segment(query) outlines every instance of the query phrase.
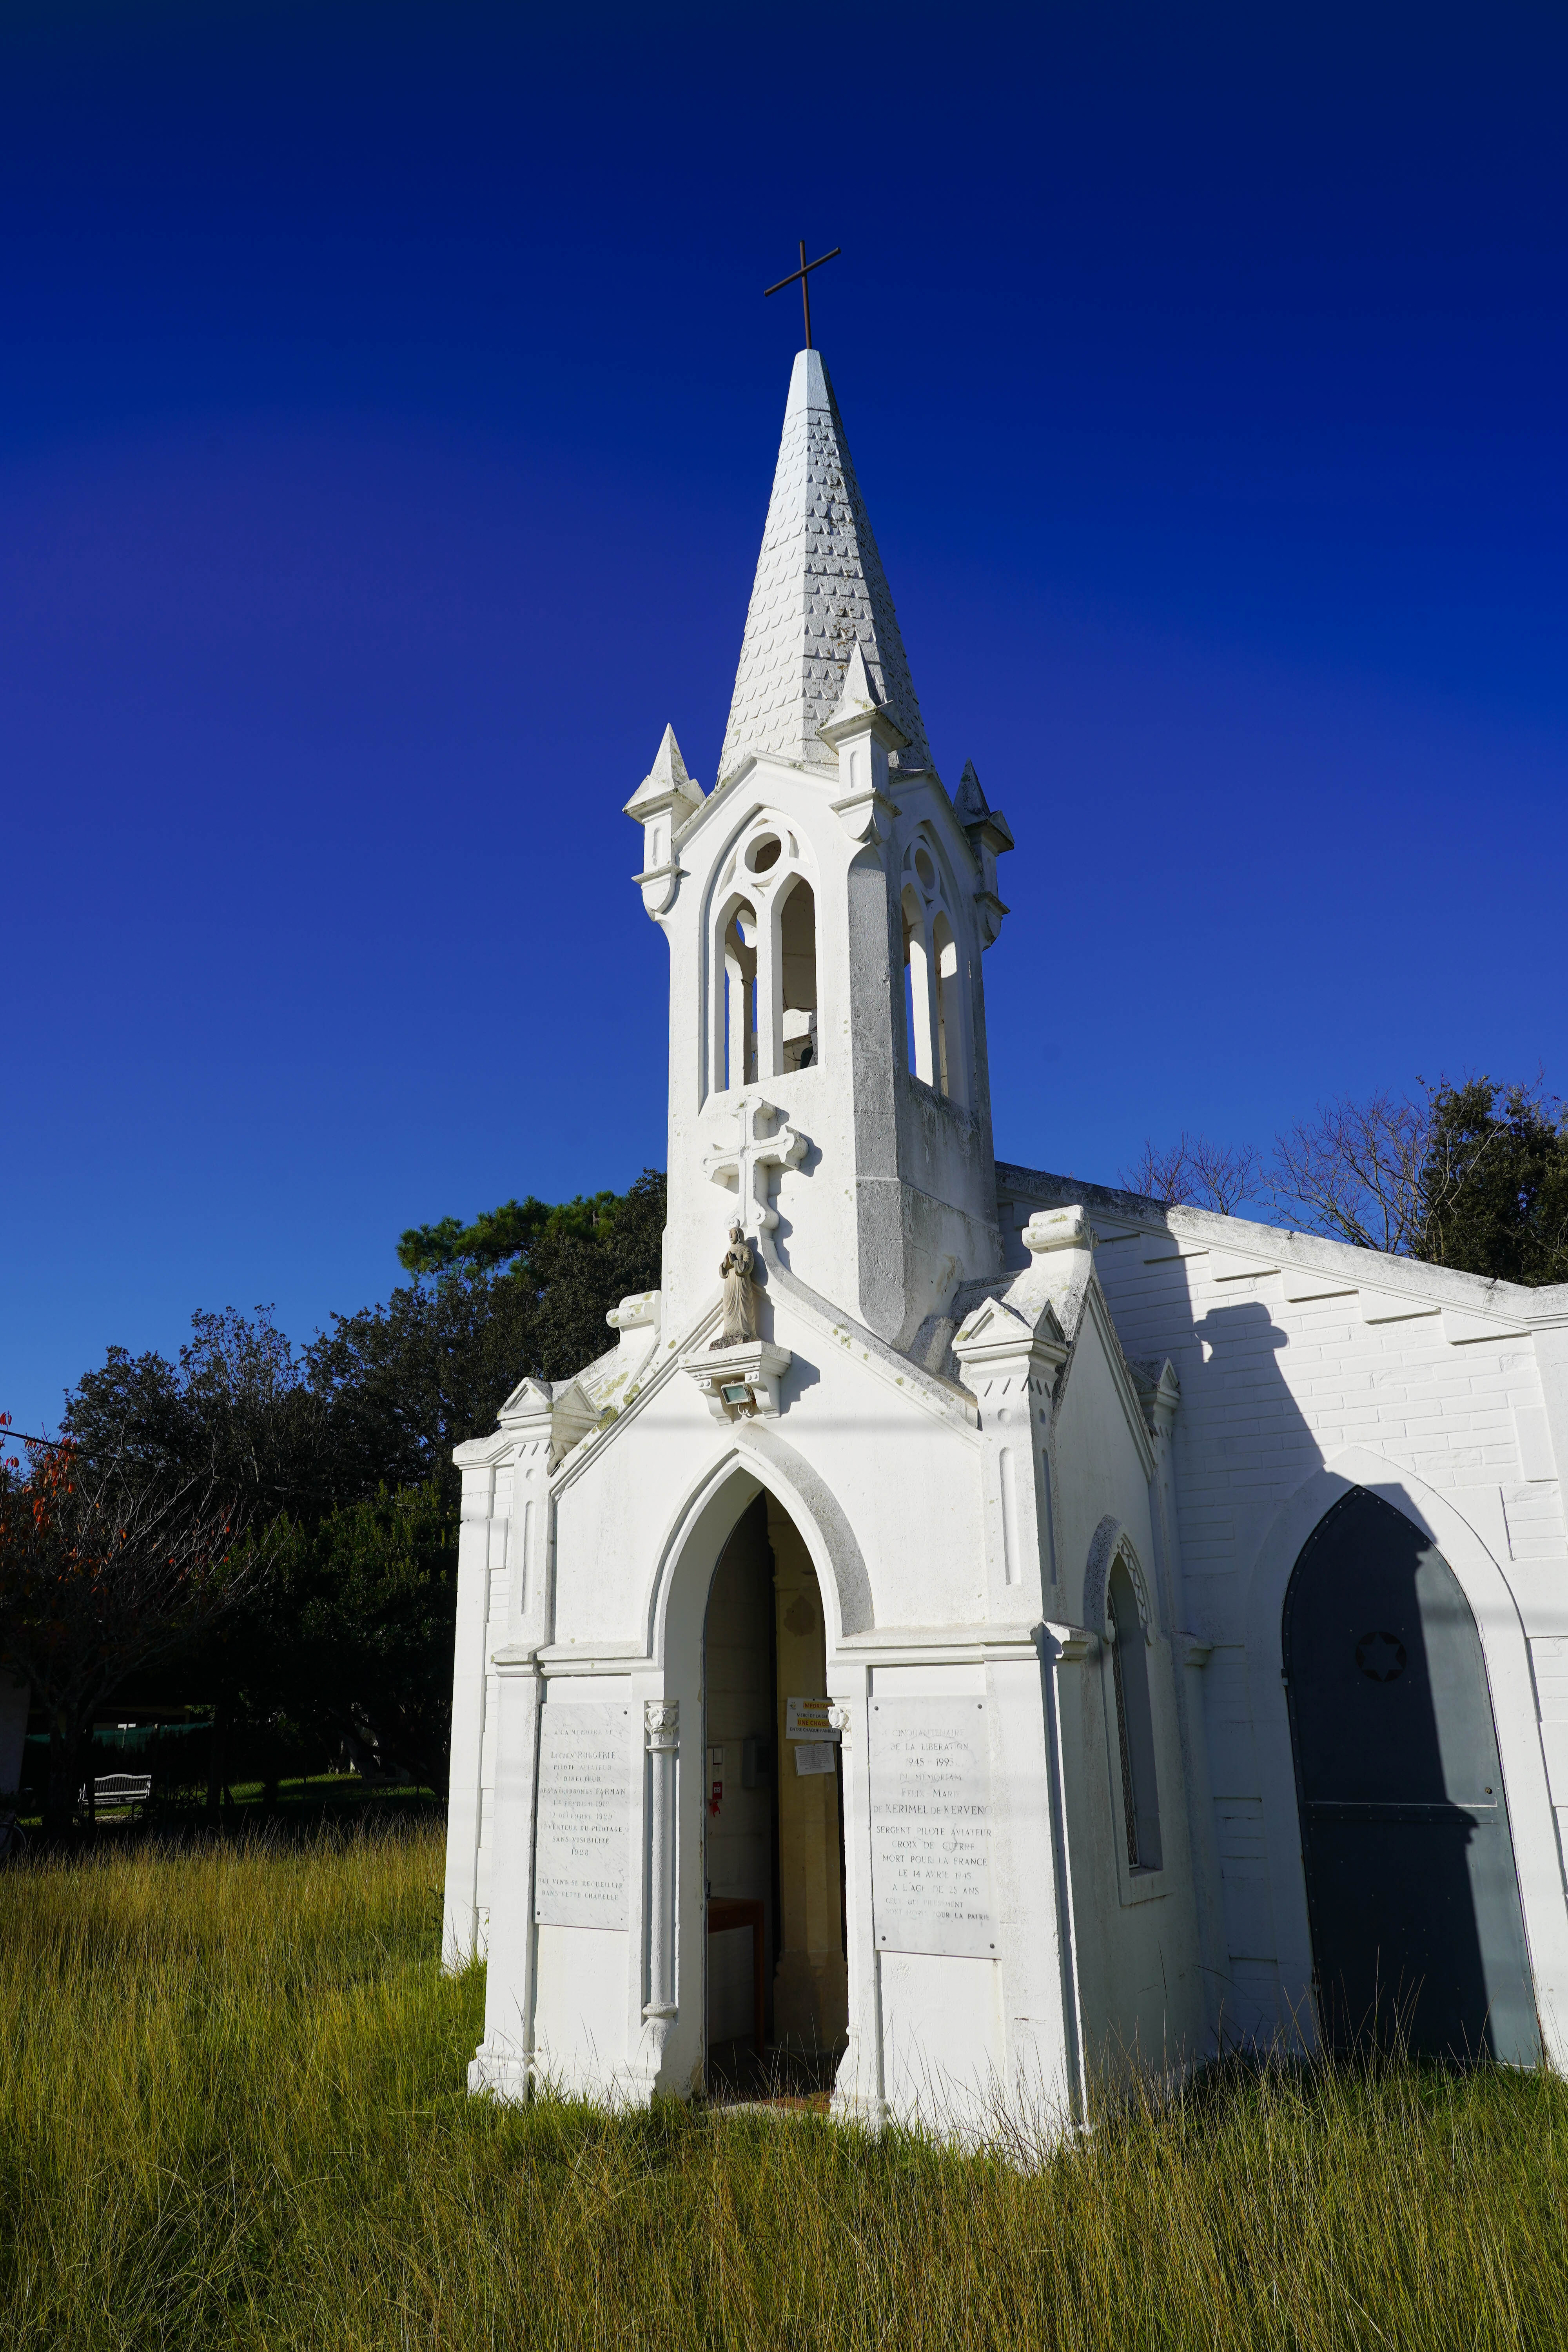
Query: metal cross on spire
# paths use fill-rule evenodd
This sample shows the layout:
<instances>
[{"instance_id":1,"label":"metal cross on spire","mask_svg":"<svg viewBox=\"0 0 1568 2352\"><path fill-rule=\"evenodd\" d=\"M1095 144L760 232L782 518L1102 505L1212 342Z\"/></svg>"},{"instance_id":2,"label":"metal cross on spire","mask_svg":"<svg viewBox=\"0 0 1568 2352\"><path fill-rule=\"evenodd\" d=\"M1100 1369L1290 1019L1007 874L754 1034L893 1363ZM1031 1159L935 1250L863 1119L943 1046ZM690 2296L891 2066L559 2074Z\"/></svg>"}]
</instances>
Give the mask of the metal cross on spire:
<instances>
[{"instance_id":1,"label":"metal cross on spire","mask_svg":"<svg viewBox=\"0 0 1568 2352\"><path fill-rule=\"evenodd\" d=\"M801 285L805 320L805 349L812 349L811 318L809 301L809 271L839 256L841 248L837 247L810 262L806 261L804 240L799 240L800 266L796 271L764 290L764 298L798 280Z\"/></svg>"}]
</instances>

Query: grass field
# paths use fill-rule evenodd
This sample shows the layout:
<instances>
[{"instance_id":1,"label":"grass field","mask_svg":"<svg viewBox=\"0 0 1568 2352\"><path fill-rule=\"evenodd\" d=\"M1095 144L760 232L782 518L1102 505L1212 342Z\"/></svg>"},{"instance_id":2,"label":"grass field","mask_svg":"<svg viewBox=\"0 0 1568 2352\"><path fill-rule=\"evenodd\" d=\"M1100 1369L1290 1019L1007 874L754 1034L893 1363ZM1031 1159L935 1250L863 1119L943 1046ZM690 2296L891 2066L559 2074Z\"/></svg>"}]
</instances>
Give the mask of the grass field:
<instances>
[{"instance_id":1,"label":"grass field","mask_svg":"<svg viewBox=\"0 0 1568 2352\"><path fill-rule=\"evenodd\" d=\"M1031 2171L949 2154L901 2134L874 2142L821 2123L673 2108L616 2122L551 2102L510 2112L464 2096L465 2065L480 2032L481 1976L445 1980L436 1969L440 1840L418 1828L291 1847L221 1846L41 1864L0 1874L0 2347L28 2347L548 2346L854 2347L1268 2347L1558 2346L1568 2334L1568 2088L1545 2076L1233 2072L1209 2080L1163 2113L1123 2114Z\"/></svg>"}]
</instances>

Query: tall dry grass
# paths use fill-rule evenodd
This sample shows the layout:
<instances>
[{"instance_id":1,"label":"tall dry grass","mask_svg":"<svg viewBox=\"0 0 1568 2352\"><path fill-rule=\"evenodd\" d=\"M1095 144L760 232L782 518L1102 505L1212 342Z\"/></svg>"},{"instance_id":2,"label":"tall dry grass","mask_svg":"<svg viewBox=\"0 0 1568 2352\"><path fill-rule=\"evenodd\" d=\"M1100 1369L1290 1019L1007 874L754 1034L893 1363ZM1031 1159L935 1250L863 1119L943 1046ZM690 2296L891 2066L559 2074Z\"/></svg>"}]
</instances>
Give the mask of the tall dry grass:
<instances>
[{"instance_id":1,"label":"tall dry grass","mask_svg":"<svg viewBox=\"0 0 1568 2352\"><path fill-rule=\"evenodd\" d=\"M1191 2090L1163 2112L1126 2110L1031 2171L892 2135L875 2142L821 2124L669 2109L618 2121L552 2103L519 2114L466 2099L463 2071L480 2028L480 1979L442 1979L435 1965L440 1842L424 1832L291 1851L216 1850L25 1868L0 1878L0 2344L6 2347L1268 2347L1552 2346L1568 2335L1568 2093L1546 2076L1232 2072Z\"/></svg>"}]
</instances>

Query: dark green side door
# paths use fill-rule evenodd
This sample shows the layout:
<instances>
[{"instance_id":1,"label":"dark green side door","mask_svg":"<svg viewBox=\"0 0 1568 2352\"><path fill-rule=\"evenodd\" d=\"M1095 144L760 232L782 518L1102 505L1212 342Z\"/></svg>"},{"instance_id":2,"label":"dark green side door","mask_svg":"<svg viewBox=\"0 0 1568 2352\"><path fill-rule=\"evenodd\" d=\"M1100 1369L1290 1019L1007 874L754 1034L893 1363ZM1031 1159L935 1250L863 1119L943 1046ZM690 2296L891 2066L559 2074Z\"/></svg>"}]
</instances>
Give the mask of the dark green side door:
<instances>
[{"instance_id":1,"label":"dark green side door","mask_svg":"<svg viewBox=\"0 0 1568 2352\"><path fill-rule=\"evenodd\" d=\"M1540 2062L1540 2040L1490 1697L1476 1624L1459 1584L1443 1557L1403 1514L1365 1490L1353 1489L1318 1525L1297 1562L1284 1604L1284 1649L1321 2029L1330 2047L1345 2053L1403 2038L1413 2053L1464 2061L1488 2055L1524 2065Z\"/></svg>"}]
</instances>

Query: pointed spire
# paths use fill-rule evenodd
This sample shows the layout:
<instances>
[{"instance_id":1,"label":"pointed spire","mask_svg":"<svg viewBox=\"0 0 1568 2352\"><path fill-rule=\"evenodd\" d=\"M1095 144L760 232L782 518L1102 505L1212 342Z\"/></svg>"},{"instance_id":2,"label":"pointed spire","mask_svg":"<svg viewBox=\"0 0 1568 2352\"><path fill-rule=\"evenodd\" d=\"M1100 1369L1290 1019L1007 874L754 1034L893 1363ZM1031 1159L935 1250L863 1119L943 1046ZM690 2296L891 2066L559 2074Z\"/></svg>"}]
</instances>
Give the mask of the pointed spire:
<instances>
[{"instance_id":1,"label":"pointed spire","mask_svg":"<svg viewBox=\"0 0 1568 2352\"><path fill-rule=\"evenodd\" d=\"M978 823L990 814L989 806L972 760L965 763L953 805L960 823L966 827Z\"/></svg>"},{"instance_id":2,"label":"pointed spire","mask_svg":"<svg viewBox=\"0 0 1568 2352\"><path fill-rule=\"evenodd\" d=\"M721 781L748 754L770 753L828 769L837 762L816 731L839 711L851 660L858 655L870 696L910 740L900 761L907 770L930 766L929 749L890 594L858 488L830 382L819 352L810 349L795 358L772 494L719 770Z\"/></svg>"},{"instance_id":3,"label":"pointed spire","mask_svg":"<svg viewBox=\"0 0 1568 2352\"><path fill-rule=\"evenodd\" d=\"M671 725L667 725L651 770L626 806L625 813L640 822L672 804L681 808L676 823L703 803L702 788L689 774Z\"/></svg>"}]
</instances>

